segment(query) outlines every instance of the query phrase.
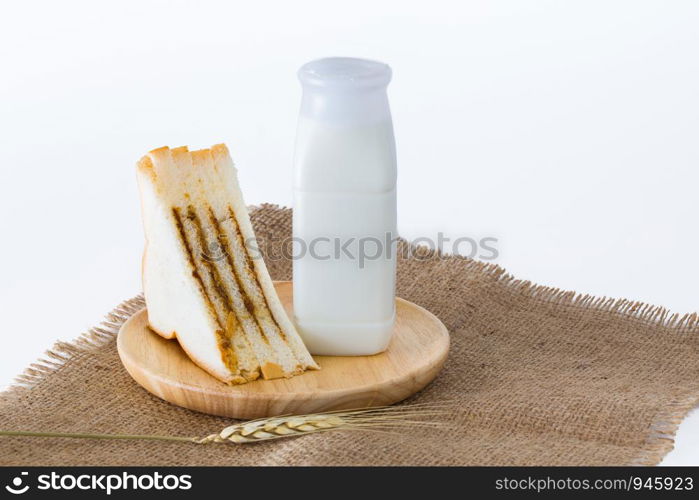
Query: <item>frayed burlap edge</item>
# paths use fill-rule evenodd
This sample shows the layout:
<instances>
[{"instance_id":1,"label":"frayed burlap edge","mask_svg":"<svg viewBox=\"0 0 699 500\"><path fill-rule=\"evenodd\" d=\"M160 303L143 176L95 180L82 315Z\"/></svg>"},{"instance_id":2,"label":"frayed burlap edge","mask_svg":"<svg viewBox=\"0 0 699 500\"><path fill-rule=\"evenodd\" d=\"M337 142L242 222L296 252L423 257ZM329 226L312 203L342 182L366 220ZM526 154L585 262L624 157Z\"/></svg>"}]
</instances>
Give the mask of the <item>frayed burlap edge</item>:
<instances>
[{"instance_id":1,"label":"frayed burlap edge","mask_svg":"<svg viewBox=\"0 0 699 500\"><path fill-rule=\"evenodd\" d=\"M468 270L474 270L494 284L502 286L516 294L557 306L590 309L637 320L642 323L661 326L678 334L694 334L699 324L699 312L685 314L673 313L664 307L626 299L600 297L543 285L537 285L527 280L517 279L497 264L486 263L456 255L451 255L424 247L411 246L412 253L425 260L433 259L460 260L465 262ZM40 384L44 379L83 357L89 355L114 340L124 322L145 306L143 295L138 295L121 303L106 315L106 319L71 342L58 341L48 350L45 356L33 363L15 378L15 383L0 394L4 398L16 397ZM639 456L626 465L657 465L674 447L674 440L678 427L690 411L699 406L699 394L689 394L675 400L659 411L646 437L643 448ZM272 203L249 207L252 211L258 208L286 209Z\"/></svg>"},{"instance_id":2,"label":"frayed burlap edge","mask_svg":"<svg viewBox=\"0 0 699 500\"><path fill-rule=\"evenodd\" d=\"M528 280L517 279L497 264L487 263L425 247L410 246L413 254L425 259L456 259L466 261L466 269L475 271L514 293L541 302L558 306L592 310L616 315L650 325L663 327L678 334L694 334L699 324L699 313L674 313L665 307L627 299L592 295L544 285L538 285ZM680 424L693 409L699 407L699 394L687 394L681 398L674 400L661 410L655 418L647 436L640 454L626 465L646 466L659 464L666 455L674 449L675 437Z\"/></svg>"},{"instance_id":3,"label":"frayed burlap edge","mask_svg":"<svg viewBox=\"0 0 699 500\"><path fill-rule=\"evenodd\" d=\"M60 341L55 343L46 353L44 357L33 363L15 378L15 383L0 394L5 397L12 396L32 388L42 382L44 378L60 371L65 367L86 355L93 353L114 340L124 322L137 312L146 306L142 294L121 303L106 315L105 320L97 326L91 328L71 342Z\"/></svg>"}]
</instances>

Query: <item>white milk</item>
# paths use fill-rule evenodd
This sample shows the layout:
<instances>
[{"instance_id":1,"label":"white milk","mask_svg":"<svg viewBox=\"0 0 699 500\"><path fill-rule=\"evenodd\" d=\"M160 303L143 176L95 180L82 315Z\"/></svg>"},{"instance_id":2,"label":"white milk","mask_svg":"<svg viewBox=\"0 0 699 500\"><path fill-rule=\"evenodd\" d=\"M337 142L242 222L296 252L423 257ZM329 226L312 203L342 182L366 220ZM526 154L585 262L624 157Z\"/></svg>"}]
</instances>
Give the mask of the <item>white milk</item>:
<instances>
[{"instance_id":1,"label":"white milk","mask_svg":"<svg viewBox=\"0 0 699 500\"><path fill-rule=\"evenodd\" d=\"M368 355L383 351L390 341L395 315L396 165L394 137L386 91L391 74L389 67L377 62L345 58L332 58L311 62L300 69L299 76L305 90L298 126L294 170L294 250L293 273L295 320L306 345L313 354L332 355Z\"/></svg>"}]
</instances>

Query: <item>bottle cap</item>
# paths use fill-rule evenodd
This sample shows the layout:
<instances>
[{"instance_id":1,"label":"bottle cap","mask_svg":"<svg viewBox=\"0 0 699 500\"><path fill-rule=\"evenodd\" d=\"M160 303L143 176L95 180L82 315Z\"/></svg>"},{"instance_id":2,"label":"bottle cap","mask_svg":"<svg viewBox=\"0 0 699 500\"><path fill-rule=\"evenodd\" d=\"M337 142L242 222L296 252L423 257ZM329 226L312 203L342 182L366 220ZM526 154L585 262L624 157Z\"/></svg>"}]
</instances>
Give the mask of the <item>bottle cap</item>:
<instances>
[{"instance_id":1,"label":"bottle cap","mask_svg":"<svg viewBox=\"0 0 699 500\"><path fill-rule=\"evenodd\" d=\"M390 82L392 74L391 68L387 64L371 60L346 57L330 57L312 61L302 66L298 72L298 76L303 85L323 87L364 88L385 87Z\"/></svg>"}]
</instances>

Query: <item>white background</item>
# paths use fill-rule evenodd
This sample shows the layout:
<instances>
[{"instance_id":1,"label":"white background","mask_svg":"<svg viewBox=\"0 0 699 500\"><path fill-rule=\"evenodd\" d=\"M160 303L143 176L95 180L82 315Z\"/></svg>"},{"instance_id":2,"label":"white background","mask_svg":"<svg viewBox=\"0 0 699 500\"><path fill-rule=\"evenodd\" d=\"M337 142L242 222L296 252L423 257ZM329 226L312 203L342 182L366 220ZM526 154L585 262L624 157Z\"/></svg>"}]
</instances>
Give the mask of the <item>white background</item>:
<instances>
[{"instance_id":1,"label":"white background","mask_svg":"<svg viewBox=\"0 0 699 500\"><path fill-rule=\"evenodd\" d=\"M410 238L444 231L450 236L499 237L500 263L518 277L597 295L638 299L683 312L698 310L699 254L697 183L699 179L699 1L499 1L439 2L324 1L264 2L159 1L77 2L3 2L0 12L1 259L0 302L4 343L0 352L0 385L5 385L57 339L69 340L95 323L118 302L139 292L139 269L142 238L133 163L145 152L160 145L202 147L225 141L231 149L248 202L290 204L291 161L300 90L294 71L309 59L330 55L351 55L387 61L395 72L390 89L399 158L399 229ZM676 449L664 463L699 464L699 416L697 412L681 426Z\"/></svg>"}]
</instances>

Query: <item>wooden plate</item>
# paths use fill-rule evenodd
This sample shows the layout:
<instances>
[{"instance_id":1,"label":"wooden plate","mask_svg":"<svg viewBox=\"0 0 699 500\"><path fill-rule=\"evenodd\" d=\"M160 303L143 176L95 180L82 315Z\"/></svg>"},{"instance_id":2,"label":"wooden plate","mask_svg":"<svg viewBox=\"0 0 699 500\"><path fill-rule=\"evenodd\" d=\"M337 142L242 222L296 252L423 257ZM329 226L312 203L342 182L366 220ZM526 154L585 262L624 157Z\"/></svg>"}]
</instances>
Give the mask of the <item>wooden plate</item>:
<instances>
[{"instance_id":1,"label":"wooden plate","mask_svg":"<svg viewBox=\"0 0 699 500\"><path fill-rule=\"evenodd\" d=\"M393 338L386 352L371 356L347 357L315 356L322 370L307 372L289 379L261 380L237 386L229 386L217 380L191 362L175 340L166 340L151 331L147 325L147 311L143 309L130 318L121 328L117 341L118 352L125 367L134 380L151 393L173 404L209 414L246 419L285 414L299 414L342 409L387 405L404 399L420 390L436 377L447 356L450 336L441 321L425 309L398 297L396 301L397 317ZM291 318L292 302L292 282L276 282L275 287Z\"/></svg>"}]
</instances>

